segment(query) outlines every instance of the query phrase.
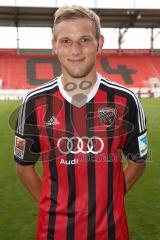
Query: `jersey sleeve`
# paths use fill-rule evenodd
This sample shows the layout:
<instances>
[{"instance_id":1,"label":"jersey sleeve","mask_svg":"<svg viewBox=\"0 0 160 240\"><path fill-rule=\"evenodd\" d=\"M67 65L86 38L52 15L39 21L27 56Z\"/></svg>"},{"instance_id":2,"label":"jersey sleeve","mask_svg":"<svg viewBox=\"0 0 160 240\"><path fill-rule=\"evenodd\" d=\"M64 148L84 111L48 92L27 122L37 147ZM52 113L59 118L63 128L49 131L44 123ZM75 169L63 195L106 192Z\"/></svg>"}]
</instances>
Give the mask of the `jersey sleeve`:
<instances>
[{"instance_id":1,"label":"jersey sleeve","mask_svg":"<svg viewBox=\"0 0 160 240\"><path fill-rule=\"evenodd\" d=\"M127 159L130 160L137 162L141 162L145 160L146 160L147 156L148 146L147 136L146 121L146 117L143 109L141 103L136 95L132 95L132 96L128 101L128 111L126 115L126 121L130 123L129 124L131 127L128 133L127 134L126 140L122 150Z\"/></svg>"},{"instance_id":2,"label":"jersey sleeve","mask_svg":"<svg viewBox=\"0 0 160 240\"><path fill-rule=\"evenodd\" d=\"M23 165L30 165L35 164L38 159L40 155L40 146L38 129L36 117L35 105L33 101L29 100L28 101L26 97L19 111L19 115L17 121L15 135L14 156L14 160L20 164Z\"/></svg>"}]
</instances>

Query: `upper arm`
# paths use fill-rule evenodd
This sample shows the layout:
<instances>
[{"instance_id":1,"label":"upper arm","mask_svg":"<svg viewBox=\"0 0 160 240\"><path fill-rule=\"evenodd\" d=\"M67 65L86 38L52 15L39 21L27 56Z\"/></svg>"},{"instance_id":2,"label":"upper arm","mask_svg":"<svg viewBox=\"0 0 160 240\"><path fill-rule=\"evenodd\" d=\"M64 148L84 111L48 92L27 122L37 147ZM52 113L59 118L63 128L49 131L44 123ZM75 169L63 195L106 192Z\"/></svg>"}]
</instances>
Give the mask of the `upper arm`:
<instances>
[{"instance_id":1,"label":"upper arm","mask_svg":"<svg viewBox=\"0 0 160 240\"><path fill-rule=\"evenodd\" d=\"M126 118L125 120L129 122L131 126L130 130L127 133L126 140L123 146L123 152L127 159L133 161L137 163L143 162L147 157L147 151L148 149L146 123L146 119L144 111L140 102L138 98L134 95L134 97L130 98L128 102L128 113L126 114Z\"/></svg>"},{"instance_id":2,"label":"upper arm","mask_svg":"<svg viewBox=\"0 0 160 240\"><path fill-rule=\"evenodd\" d=\"M33 101L25 101L25 99L20 109L18 118L17 119L17 124L15 134L14 156L15 161L20 165L28 166L29 165L33 165L38 160L40 151L40 147L37 122L36 117L36 115L35 106Z\"/></svg>"}]
</instances>

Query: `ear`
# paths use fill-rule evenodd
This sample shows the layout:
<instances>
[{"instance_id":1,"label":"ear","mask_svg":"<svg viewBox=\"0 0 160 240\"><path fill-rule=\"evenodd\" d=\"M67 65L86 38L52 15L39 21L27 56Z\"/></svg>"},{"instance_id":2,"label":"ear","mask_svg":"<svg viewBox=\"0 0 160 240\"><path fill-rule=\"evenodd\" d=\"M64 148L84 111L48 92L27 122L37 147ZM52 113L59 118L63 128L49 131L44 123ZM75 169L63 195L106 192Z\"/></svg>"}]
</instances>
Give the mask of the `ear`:
<instances>
[{"instance_id":1,"label":"ear","mask_svg":"<svg viewBox=\"0 0 160 240\"><path fill-rule=\"evenodd\" d=\"M52 47L55 53L57 53L56 48L56 40L54 39L52 39Z\"/></svg>"},{"instance_id":2,"label":"ear","mask_svg":"<svg viewBox=\"0 0 160 240\"><path fill-rule=\"evenodd\" d=\"M102 50L104 43L104 36L102 35L101 34L98 40L98 44L97 53L101 53L102 51Z\"/></svg>"}]
</instances>

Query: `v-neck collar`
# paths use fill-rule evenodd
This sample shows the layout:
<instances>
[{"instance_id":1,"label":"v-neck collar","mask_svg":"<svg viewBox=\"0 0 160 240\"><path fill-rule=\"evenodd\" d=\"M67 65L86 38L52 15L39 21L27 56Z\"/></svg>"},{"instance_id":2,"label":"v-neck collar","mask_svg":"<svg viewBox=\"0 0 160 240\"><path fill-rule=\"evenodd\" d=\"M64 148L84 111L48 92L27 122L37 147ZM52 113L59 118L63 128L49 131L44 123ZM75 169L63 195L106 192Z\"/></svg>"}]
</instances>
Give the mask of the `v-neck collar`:
<instances>
[{"instance_id":1,"label":"v-neck collar","mask_svg":"<svg viewBox=\"0 0 160 240\"><path fill-rule=\"evenodd\" d=\"M97 79L93 87L90 92L89 92L87 96L87 100L85 102L82 106L79 107L81 107L85 105L87 103L92 99L93 99L97 92L100 84L101 76L98 72L97 75ZM66 91L63 86L62 81L62 75L58 77L57 81L59 89L59 91L60 91L62 95L65 99L67 101L71 104L77 107L78 107L77 105L73 104L72 98Z\"/></svg>"}]
</instances>

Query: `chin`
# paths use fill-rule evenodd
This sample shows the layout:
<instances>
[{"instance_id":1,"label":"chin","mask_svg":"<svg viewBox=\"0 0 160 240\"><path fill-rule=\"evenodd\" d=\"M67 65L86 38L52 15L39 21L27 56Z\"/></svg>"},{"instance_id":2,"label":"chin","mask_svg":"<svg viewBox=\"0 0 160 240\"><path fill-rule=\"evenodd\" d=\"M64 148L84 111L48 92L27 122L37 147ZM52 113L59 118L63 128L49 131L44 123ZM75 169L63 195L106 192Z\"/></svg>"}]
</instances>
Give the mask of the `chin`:
<instances>
[{"instance_id":1,"label":"chin","mask_svg":"<svg viewBox=\"0 0 160 240\"><path fill-rule=\"evenodd\" d=\"M75 66L70 67L64 66L63 65L63 70L67 73L68 73L69 76L73 78L83 78L87 76L92 70L94 66L95 65L90 65L88 66L86 67L88 68L84 67L78 68Z\"/></svg>"},{"instance_id":2,"label":"chin","mask_svg":"<svg viewBox=\"0 0 160 240\"><path fill-rule=\"evenodd\" d=\"M68 72L70 76L74 77L75 78L82 78L88 75L90 71L91 70L85 71L80 70L78 71L73 71L75 72L72 71Z\"/></svg>"},{"instance_id":3,"label":"chin","mask_svg":"<svg viewBox=\"0 0 160 240\"><path fill-rule=\"evenodd\" d=\"M70 74L71 77L76 78L85 78L83 77L87 76L87 74L83 74L81 73L79 74Z\"/></svg>"}]
</instances>

